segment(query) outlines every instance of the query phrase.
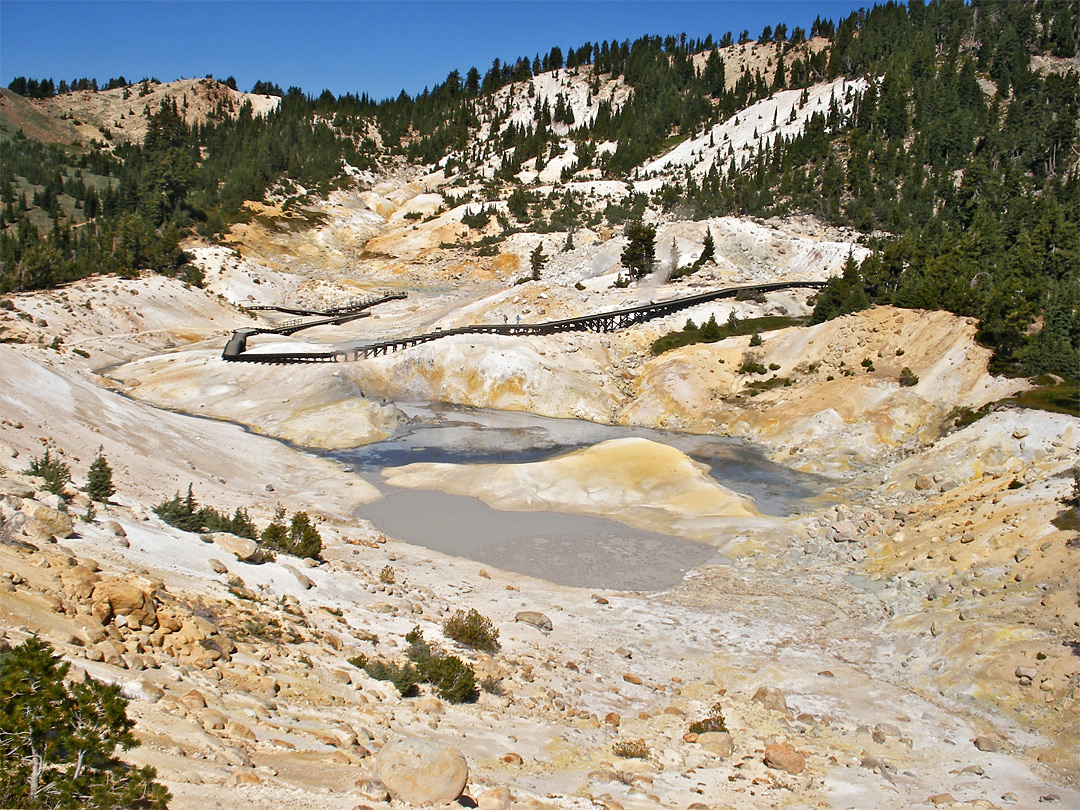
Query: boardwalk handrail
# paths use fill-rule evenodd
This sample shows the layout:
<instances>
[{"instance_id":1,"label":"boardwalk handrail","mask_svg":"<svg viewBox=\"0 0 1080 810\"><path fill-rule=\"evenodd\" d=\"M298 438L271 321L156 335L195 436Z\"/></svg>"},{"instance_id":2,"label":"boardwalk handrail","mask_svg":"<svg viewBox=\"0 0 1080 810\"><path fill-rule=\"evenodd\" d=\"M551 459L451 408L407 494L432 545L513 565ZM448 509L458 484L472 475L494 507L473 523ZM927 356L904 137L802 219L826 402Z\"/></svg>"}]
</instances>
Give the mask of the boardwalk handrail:
<instances>
[{"instance_id":1,"label":"boardwalk handrail","mask_svg":"<svg viewBox=\"0 0 1080 810\"><path fill-rule=\"evenodd\" d=\"M347 352L347 356L355 358L384 355L394 351L449 336L463 334L544 335L574 331L610 332L674 313L710 301L737 296L741 292L768 292L799 288L821 289L827 282L773 282L765 284L727 288L674 299L570 318L538 323L472 325L399 338L356 346Z\"/></svg>"},{"instance_id":2,"label":"boardwalk handrail","mask_svg":"<svg viewBox=\"0 0 1080 810\"><path fill-rule=\"evenodd\" d=\"M271 355L255 353L245 354L246 338L252 334L267 333L291 334L302 329L326 323L340 323L360 315L354 312L296 325L238 330L228 342L222 355L224 360L259 362L320 362L313 355L323 358L328 355L346 360L373 357L450 336L465 334L496 334L512 336L553 334L571 331L611 332L715 300L734 297L743 292L760 293L802 288L820 289L827 284L823 281L803 281L799 282L777 282L728 288L588 315L538 323L492 324L478 324L441 330L355 346L343 352L278 353L275 360L262 359ZM404 293L381 298L381 300L404 297Z\"/></svg>"},{"instance_id":3,"label":"boardwalk handrail","mask_svg":"<svg viewBox=\"0 0 1080 810\"><path fill-rule=\"evenodd\" d=\"M240 361L266 363L323 362L335 362L339 352L290 352L245 354L247 338L257 334L273 334L290 335L307 328L323 325L336 325L371 315L366 310L378 304L407 297L407 293L401 292L353 299L344 304L321 311L295 309L275 306L254 306L247 309L264 311L269 310L305 314L318 314L326 316L312 321L296 318L268 327L254 327L235 330L223 350L222 358L227 361Z\"/></svg>"}]
</instances>

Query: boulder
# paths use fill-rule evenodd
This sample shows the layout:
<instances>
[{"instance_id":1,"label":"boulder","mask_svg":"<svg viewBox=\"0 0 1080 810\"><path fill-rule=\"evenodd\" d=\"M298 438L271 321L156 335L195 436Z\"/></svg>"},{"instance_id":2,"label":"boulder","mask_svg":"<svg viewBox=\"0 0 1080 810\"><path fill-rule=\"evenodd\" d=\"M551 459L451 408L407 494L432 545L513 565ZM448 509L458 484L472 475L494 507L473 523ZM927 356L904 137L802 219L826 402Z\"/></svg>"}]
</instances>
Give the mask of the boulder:
<instances>
[{"instance_id":1,"label":"boulder","mask_svg":"<svg viewBox=\"0 0 1080 810\"><path fill-rule=\"evenodd\" d=\"M255 541L232 534L223 532L212 534L212 542L226 551L234 554L238 561L254 564L262 564L266 559L263 551Z\"/></svg>"},{"instance_id":2,"label":"boulder","mask_svg":"<svg viewBox=\"0 0 1080 810\"><path fill-rule=\"evenodd\" d=\"M204 695L196 689L191 689L179 698L180 703L189 709L194 710L207 707L207 704Z\"/></svg>"},{"instance_id":3,"label":"boulder","mask_svg":"<svg viewBox=\"0 0 1080 810\"><path fill-rule=\"evenodd\" d=\"M805 757L787 744L779 743L765 746L764 764L768 767L794 774L801 773L805 766Z\"/></svg>"},{"instance_id":4,"label":"boulder","mask_svg":"<svg viewBox=\"0 0 1080 810\"><path fill-rule=\"evenodd\" d=\"M48 533L58 539L64 539L73 535L73 524L70 516L53 507L36 500L27 499L22 501L21 512L41 524Z\"/></svg>"},{"instance_id":5,"label":"boulder","mask_svg":"<svg viewBox=\"0 0 1080 810\"><path fill-rule=\"evenodd\" d=\"M138 680L126 683L121 688L121 695L128 700L138 700L155 703L161 699L164 695L164 691L155 685L145 680Z\"/></svg>"},{"instance_id":6,"label":"boulder","mask_svg":"<svg viewBox=\"0 0 1080 810\"><path fill-rule=\"evenodd\" d=\"M141 626L152 627L156 626L157 622L153 598L151 594L129 583L118 581L100 581L94 587L91 598L91 614L104 625L118 615L126 616L130 624L133 619Z\"/></svg>"},{"instance_id":7,"label":"boulder","mask_svg":"<svg viewBox=\"0 0 1080 810\"><path fill-rule=\"evenodd\" d=\"M431 804L447 804L457 799L463 792L469 772L465 758L461 751L452 746L416 738L400 738L385 745L379 753L376 762L376 776L395 799L414 805Z\"/></svg>"},{"instance_id":8,"label":"boulder","mask_svg":"<svg viewBox=\"0 0 1080 810\"><path fill-rule=\"evenodd\" d=\"M490 788L479 795L476 801L479 810L509 810L512 800L512 796L509 790L504 786Z\"/></svg>"},{"instance_id":9,"label":"boulder","mask_svg":"<svg viewBox=\"0 0 1080 810\"><path fill-rule=\"evenodd\" d=\"M734 743L731 734L726 732L705 732L697 735L697 742L706 750L720 757L725 759L731 756L734 751Z\"/></svg>"},{"instance_id":10,"label":"boulder","mask_svg":"<svg viewBox=\"0 0 1080 810\"><path fill-rule=\"evenodd\" d=\"M761 686L754 694L751 699L754 702L760 703L763 707L777 711L786 714L790 713L784 694L777 688L769 686Z\"/></svg>"},{"instance_id":11,"label":"boulder","mask_svg":"<svg viewBox=\"0 0 1080 810\"><path fill-rule=\"evenodd\" d=\"M125 530L118 522L109 520L103 523L102 528L108 533L115 537L125 538L127 535Z\"/></svg>"},{"instance_id":12,"label":"boulder","mask_svg":"<svg viewBox=\"0 0 1080 810\"><path fill-rule=\"evenodd\" d=\"M540 612L534 611L519 611L515 617L515 621L531 625L542 631L549 632L554 628L549 617Z\"/></svg>"}]
</instances>

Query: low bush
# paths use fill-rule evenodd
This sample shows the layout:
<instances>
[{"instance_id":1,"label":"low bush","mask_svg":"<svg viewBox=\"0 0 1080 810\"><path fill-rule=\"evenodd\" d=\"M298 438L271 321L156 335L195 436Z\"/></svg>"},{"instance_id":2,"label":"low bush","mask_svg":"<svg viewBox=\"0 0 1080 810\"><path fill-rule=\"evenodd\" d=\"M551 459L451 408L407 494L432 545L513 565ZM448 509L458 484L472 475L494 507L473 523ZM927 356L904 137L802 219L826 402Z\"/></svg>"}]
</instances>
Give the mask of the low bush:
<instances>
[{"instance_id":1,"label":"low bush","mask_svg":"<svg viewBox=\"0 0 1080 810\"><path fill-rule=\"evenodd\" d=\"M919 378L910 368L905 366L902 369L899 375L899 385L906 387L910 387L915 385L919 382Z\"/></svg>"},{"instance_id":2,"label":"low bush","mask_svg":"<svg viewBox=\"0 0 1080 810\"><path fill-rule=\"evenodd\" d=\"M637 740L619 741L613 745L612 750L614 755L621 758L633 758L648 759L651 753L649 747L642 738Z\"/></svg>"},{"instance_id":3,"label":"low bush","mask_svg":"<svg viewBox=\"0 0 1080 810\"><path fill-rule=\"evenodd\" d=\"M478 693L474 669L470 665L457 656L447 654L424 640L418 627L414 627L404 638L410 645L407 653L408 661L402 664L367 657L363 655L348 659L349 663L363 669L374 678L391 682L403 697L415 695L419 684L428 683L434 687L441 698L452 703L470 702L475 700Z\"/></svg>"},{"instance_id":4,"label":"low bush","mask_svg":"<svg viewBox=\"0 0 1080 810\"><path fill-rule=\"evenodd\" d=\"M710 709L708 714L704 719L691 723L688 729L690 733L699 734L710 732L728 732L725 719L722 713L722 708L720 704L716 702Z\"/></svg>"},{"instance_id":5,"label":"low bush","mask_svg":"<svg viewBox=\"0 0 1080 810\"><path fill-rule=\"evenodd\" d=\"M446 636L468 647L487 652L496 652L500 647L498 630L494 628L492 622L474 609L470 609L467 613L462 610L456 611L454 615L444 622L443 631Z\"/></svg>"}]
</instances>

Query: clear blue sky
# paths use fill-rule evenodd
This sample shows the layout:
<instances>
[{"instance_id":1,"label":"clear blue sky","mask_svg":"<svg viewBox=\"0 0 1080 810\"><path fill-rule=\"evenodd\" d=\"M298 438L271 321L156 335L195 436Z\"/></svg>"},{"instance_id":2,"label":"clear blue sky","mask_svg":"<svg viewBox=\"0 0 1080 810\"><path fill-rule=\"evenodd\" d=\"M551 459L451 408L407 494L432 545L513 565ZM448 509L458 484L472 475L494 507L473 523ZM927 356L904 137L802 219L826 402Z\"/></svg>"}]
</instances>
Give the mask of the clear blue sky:
<instances>
[{"instance_id":1,"label":"clear blue sky","mask_svg":"<svg viewBox=\"0 0 1080 810\"><path fill-rule=\"evenodd\" d=\"M5 87L15 76L60 80L86 76L103 82L121 74L131 82L146 76L166 81L212 74L220 79L232 75L244 91L258 79L273 81L285 89L293 84L314 95L327 88L336 94L365 92L378 99L405 91L412 95L443 80L451 70L488 69L495 58L507 60L544 53L557 44L565 51L590 41L634 39L645 34L687 34L690 38L720 37L729 30L737 37L744 28L755 38L766 24L809 27L817 15L835 20L874 1L838 0L743 0L739 2L664 0L649 2L527 2L428 2L401 0L397 2L255 2L193 0L148 2L0 0L0 82Z\"/></svg>"}]
</instances>

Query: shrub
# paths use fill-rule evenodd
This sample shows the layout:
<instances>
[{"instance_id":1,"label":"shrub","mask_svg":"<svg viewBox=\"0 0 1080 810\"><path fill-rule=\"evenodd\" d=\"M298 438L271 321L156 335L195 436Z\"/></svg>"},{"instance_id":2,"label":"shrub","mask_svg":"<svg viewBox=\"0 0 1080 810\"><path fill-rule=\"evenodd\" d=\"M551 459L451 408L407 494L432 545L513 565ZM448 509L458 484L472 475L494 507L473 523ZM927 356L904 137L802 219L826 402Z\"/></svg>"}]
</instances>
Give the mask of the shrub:
<instances>
[{"instance_id":1,"label":"shrub","mask_svg":"<svg viewBox=\"0 0 1080 810\"><path fill-rule=\"evenodd\" d=\"M63 679L70 665L52 653L48 644L34 637L15 648L0 644L0 778L0 807L47 807L62 810L93 810L124 807L165 808L171 797L166 789L154 781L156 774L152 767L132 768L113 754L116 747L126 750L139 745L131 732L134 722L126 716L126 703L117 685L95 681L67 684Z\"/></svg>"},{"instance_id":2,"label":"shrub","mask_svg":"<svg viewBox=\"0 0 1080 810\"><path fill-rule=\"evenodd\" d=\"M614 744L612 750L615 756L622 758L635 758L648 759L651 753L649 748L643 739L627 741L620 741Z\"/></svg>"},{"instance_id":3,"label":"shrub","mask_svg":"<svg viewBox=\"0 0 1080 810\"><path fill-rule=\"evenodd\" d=\"M429 683L434 687L440 697L452 703L470 702L476 699L478 692L473 668L457 656L446 654L431 644L423 640L419 627L414 627L404 638L410 645L407 655L409 660L401 665L377 659L369 659L362 655L348 660L353 665L363 669L374 678L392 682L402 696L406 697L416 694L416 687L421 683Z\"/></svg>"},{"instance_id":4,"label":"shrub","mask_svg":"<svg viewBox=\"0 0 1080 810\"><path fill-rule=\"evenodd\" d=\"M393 584L396 580L396 573L394 568L387 564L381 571L379 577L381 583L388 584Z\"/></svg>"},{"instance_id":5,"label":"shrub","mask_svg":"<svg viewBox=\"0 0 1080 810\"><path fill-rule=\"evenodd\" d=\"M419 637L419 629L415 627L413 632L406 636L407 641L412 638L408 655L421 679L435 687L440 697L452 703L470 702L476 698L477 693L474 669L457 656L442 653Z\"/></svg>"},{"instance_id":6,"label":"shrub","mask_svg":"<svg viewBox=\"0 0 1080 810\"><path fill-rule=\"evenodd\" d=\"M489 652L496 652L500 648L499 641L499 634L490 620L474 609L470 609L467 613L462 610L456 611L454 615L444 622L443 631L446 636L466 646L479 650Z\"/></svg>"},{"instance_id":7,"label":"shrub","mask_svg":"<svg viewBox=\"0 0 1080 810\"><path fill-rule=\"evenodd\" d=\"M415 694L417 686L422 680L415 667L408 663L400 666L380 659L369 659L362 654L353 658L347 659L349 663L364 670L372 677L378 680L389 681L395 686L400 694L405 697Z\"/></svg>"},{"instance_id":8,"label":"shrub","mask_svg":"<svg viewBox=\"0 0 1080 810\"><path fill-rule=\"evenodd\" d=\"M716 703L710 708L709 713L704 719L691 723L688 729L690 733L699 734L710 732L728 732L725 720L722 713L722 708L720 704Z\"/></svg>"},{"instance_id":9,"label":"shrub","mask_svg":"<svg viewBox=\"0 0 1080 810\"><path fill-rule=\"evenodd\" d=\"M919 381L919 377L908 367L904 366L902 369L899 376L899 383L901 386L908 387L916 385Z\"/></svg>"},{"instance_id":10,"label":"shrub","mask_svg":"<svg viewBox=\"0 0 1080 810\"><path fill-rule=\"evenodd\" d=\"M750 340L749 345L754 347L762 345L763 341L759 331L755 330L752 335Z\"/></svg>"},{"instance_id":11,"label":"shrub","mask_svg":"<svg viewBox=\"0 0 1080 810\"><path fill-rule=\"evenodd\" d=\"M246 510L238 507L231 518L225 513L208 506L200 506L193 496L192 486L189 484L186 496L182 499L177 492L173 498L154 507L153 511L165 522L184 531L199 532L204 530L214 532L227 532L256 541L259 536L257 529L251 520Z\"/></svg>"},{"instance_id":12,"label":"shrub","mask_svg":"<svg viewBox=\"0 0 1080 810\"><path fill-rule=\"evenodd\" d=\"M760 374L767 374L766 366L748 357L744 358L743 362L739 369L740 373L747 374L753 373Z\"/></svg>"},{"instance_id":13,"label":"shrub","mask_svg":"<svg viewBox=\"0 0 1080 810\"><path fill-rule=\"evenodd\" d=\"M28 470L30 475L44 478L46 490L57 495L63 495L66 486L70 481L70 467L57 457L51 456L50 449L47 448L42 456L31 460Z\"/></svg>"}]
</instances>

